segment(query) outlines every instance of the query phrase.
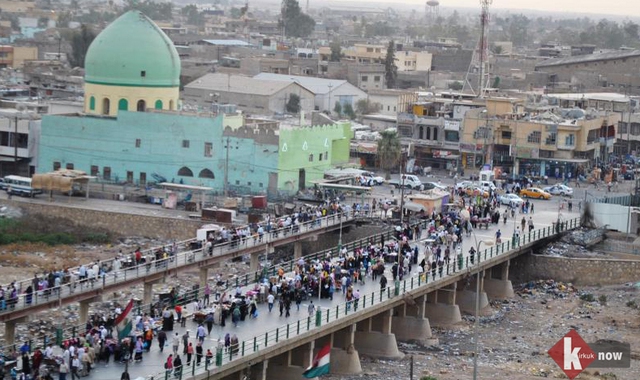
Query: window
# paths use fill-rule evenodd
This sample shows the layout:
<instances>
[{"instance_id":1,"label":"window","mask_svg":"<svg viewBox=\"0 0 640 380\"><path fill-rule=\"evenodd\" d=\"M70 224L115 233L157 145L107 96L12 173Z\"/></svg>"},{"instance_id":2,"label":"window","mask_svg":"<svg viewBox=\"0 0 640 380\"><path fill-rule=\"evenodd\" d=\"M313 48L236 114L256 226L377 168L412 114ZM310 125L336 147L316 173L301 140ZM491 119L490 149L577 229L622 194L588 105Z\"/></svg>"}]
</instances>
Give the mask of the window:
<instances>
[{"instance_id":1,"label":"window","mask_svg":"<svg viewBox=\"0 0 640 380\"><path fill-rule=\"evenodd\" d=\"M259 187L262 188L263 187L263 183L259 183Z\"/></svg>"},{"instance_id":2,"label":"window","mask_svg":"<svg viewBox=\"0 0 640 380\"><path fill-rule=\"evenodd\" d=\"M215 179L214 173L210 170L208 169L204 169L202 170L201 170L198 177L200 178L204 178Z\"/></svg>"},{"instance_id":3,"label":"window","mask_svg":"<svg viewBox=\"0 0 640 380\"><path fill-rule=\"evenodd\" d=\"M434 141L438 141L438 129L436 126L433 130L433 139Z\"/></svg>"},{"instance_id":4,"label":"window","mask_svg":"<svg viewBox=\"0 0 640 380\"><path fill-rule=\"evenodd\" d=\"M372 52L375 50L372 48L367 48L367 52Z\"/></svg>"},{"instance_id":5,"label":"window","mask_svg":"<svg viewBox=\"0 0 640 380\"><path fill-rule=\"evenodd\" d=\"M250 186L252 185L252 182L248 181L250 182L247 182L247 185Z\"/></svg>"},{"instance_id":6,"label":"window","mask_svg":"<svg viewBox=\"0 0 640 380\"><path fill-rule=\"evenodd\" d=\"M574 146L575 144L575 135L573 134L569 134L569 135L565 137L565 146Z\"/></svg>"},{"instance_id":7,"label":"window","mask_svg":"<svg viewBox=\"0 0 640 380\"><path fill-rule=\"evenodd\" d=\"M169 110L173 110L174 108L174 104L173 100L170 100L169 103Z\"/></svg>"},{"instance_id":8,"label":"window","mask_svg":"<svg viewBox=\"0 0 640 380\"><path fill-rule=\"evenodd\" d=\"M103 179L106 180L110 180L111 178L111 168L109 167L103 167Z\"/></svg>"},{"instance_id":9,"label":"window","mask_svg":"<svg viewBox=\"0 0 640 380\"><path fill-rule=\"evenodd\" d=\"M502 131L501 133L502 139L506 139L510 140L512 136L512 132L510 131Z\"/></svg>"},{"instance_id":10,"label":"window","mask_svg":"<svg viewBox=\"0 0 640 380\"><path fill-rule=\"evenodd\" d=\"M557 134L555 133L549 133L549 134L546 139L545 142L546 145L555 145L556 143Z\"/></svg>"},{"instance_id":11,"label":"window","mask_svg":"<svg viewBox=\"0 0 640 380\"><path fill-rule=\"evenodd\" d=\"M141 144L141 139L136 139L135 142L135 146L136 148L140 148Z\"/></svg>"},{"instance_id":12,"label":"window","mask_svg":"<svg viewBox=\"0 0 640 380\"><path fill-rule=\"evenodd\" d=\"M59 162L53 162L53 170L56 171L60 169L61 167L61 163Z\"/></svg>"},{"instance_id":13,"label":"window","mask_svg":"<svg viewBox=\"0 0 640 380\"><path fill-rule=\"evenodd\" d=\"M431 138L431 128L429 127L426 128L426 133L425 138L426 140L430 140Z\"/></svg>"},{"instance_id":14,"label":"window","mask_svg":"<svg viewBox=\"0 0 640 380\"><path fill-rule=\"evenodd\" d=\"M476 131L474 133L474 139L484 139L489 137L489 128L485 127L478 127Z\"/></svg>"},{"instance_id":15,"label":"window","mask_svg":"<svg viewBox=\"0 0 640 380\"><path fill-rule=\"evenodd\" d=\"M183 167L181 168L180 168L177 174L179 175L177 176L189 177L193 177L193 172L187 167Z\"/></svg>"},{"instance_id":16,"label":"window","mask_svg":"<svg viewBox=\"0 0 640 380\"><path fill-rule=\"evenodd\" d=\"M120 99L118 103L118 110L122 110L127 111L128 109L128 101L125 99Z\"/></svg>"},{"instance_id":17,"label":"window","mask_svg":"<svg viewBox=\"0 0 640 380\"><path fill-rule=\"evenodd\" d=\"M310 162L313 162L314 156L313 158L313 154L310 154L308 158L309 163Z\"/></svg>"},{"instance_id":18,"label":"window","mask_svg":"<svg viewBox=\"0 0 640 380\"><path fill-rule=\"evenodd\" d=\"M390 110L390 106L387 106L388 110L389 112Z\"/></svg>"},{"instance_id":19,"label":"window","mask_svg":"<svg viewBox=\"0 0 640 380\"><path fill-rule=\"evenodd\" d=\"M140 185L146 185L146 174L145 172L141 172L140 175L139 179Z\"/></svg>"},{"instance_id":20,"label":"window","mask_svg":"<svg viewBox=\"0 0 640 380\"><path fill-rule=\"evenodd\" d=\"M319 159L317 160L322 161L323 159L323 155L321 152L319 155Z\"/></svg>"},{"instance_id":21,"label":"window","mask_svg":"<svg viewBox=\"0 0 640 380\"><path fill-rule=\"evenodd\" d=\"M146 104L144 100L139 100L137 103L137 111L140 112L144 112L146 109Z\"/></svg>"},{"instance_id":22,"label":"window","mask_svg":"<svg viewBox=\"0 0 640 380\"><path fill-rule=\"evenodd\" d=\"M95 110L95 97L93 96L91 96L89 100L89 108L92 112L93 111Z\"/></svg>"},{"instance_id":23,"label":"window","mask_svg":"<svg viewBox=\"0 0 640 380\"><path fill-rule=\"evenodd\" d=\"M324 157L325 155L325 160L328 160L328 151L325 151Z\"/></svg>"},{"instance_id":24,"label":"window","mask_svg":"<svg viewBox=\"0 0 640 380\"><path fill-rule=\"evenodd\" d=\"M90 169L91 176L96 176L98 175L99 167L95 165L92 165Z\"/></svg>"},{"instance_id":25,"label":"window","mask_svg":"<svg viewBox=\"0 0 640 380\"><path fill-rule=\"evenodd\" d=\"M539 144L541 140L541 132L539 131L532 131L527 137L527 141L528 143Z\"/></svg>"},{"instance_id":26,"label":"window","mask_svg":"<svg viewBox=\"0 0 640 380\"><path fill-rule=\"evenodd\" d=\"M66 165L66 169L71 170L75 169L74 168L74 164L72 163L67 163Z\"/></svg>"},{"instance_id":27,"label":"window","mask_svg":"<svg viewBox=\"0 0 640 380\"><path fill-rule=\"evenodd\" d=\"M182 148L189 148L190 146L190 141L188 140L182 140Z\"/></svg>"},{"instance_id":28,"label":"window","mask_svg":"<svg viewBox=\"0 0 640 380\"><path fill-rule=\"evenodd\" d=\"M212 154L213 146L211 142L205 142L204 145L204 156L207 157L212 157Z\"/></svg>"},{"instance_id":29,"label":"window","mask_svg":"<svg viewBox=\"0 0 640 380\"><path fill-rule=\"evenodd\" d=\"M368 76L364 75L361 77L362 82L363 81L364 82L368 82Z\"/></svg>"},{"instance_id":30,"label":"window","mask_svg":"<svg viewBox=\"0 0 640 380\"><path fill-rule=\"evenodd\" d=\"M146 77L146 71L141 71L140 73L141 77Z\"/></svg>"},{"instance_id":31,"label":"window","mask_svg":"<svg viewBox=\"0 0 640 380\"><path fill-rule=\"evenodd\" d=\"M640 124L636 123L632 123L631 126L631 134L635 136L640 135Z\"/></svg>"},{"instance_id":32,"label":"window","mask_svg":"<svg viewBox=\"0 0 640 380\"><path fill-rule=\"evenodd\" d=\"M236 180L235 183L236 185L240 185L240 181L238 180Z\"/></svg>"},{"instance_id":33,"label":"window","mask_svg":"<svg viewBox=\"0 0 640 380\"><path fill-rule=\"evenodd\" d=\"M450 142L459 142L459 132L457 131L446 131L445 129L445 141Z\"/></svg>"},{"instance_id":34,"label":"window","mask_svg":"<svg viewBox=\"0 0 640 380\"><path fill-rule=\"evenodd\" d=\"M163 102L161 100L157 100L155 103L155 109L160 110L163 108Z\"/></svg>"},{"instance_id":35,"label":"window","mask_svg":"<svg viewBox=\"0 0 640 380\"><path fill-rule=\"evenodd\" d=\"M103 101L102 114L105 115L109 115L110 113L110 101L108 98L104 98Z\"/></svg>"},{"instance_id":36,"label":"window","mask_svg":"<svg viewBox=\"0 0 640 380\"><path fill-rule=\"evenodd\" d=\"M374 82L380 82L381 78L381 76L374 76Z\"/></svg>"}]
</instances>

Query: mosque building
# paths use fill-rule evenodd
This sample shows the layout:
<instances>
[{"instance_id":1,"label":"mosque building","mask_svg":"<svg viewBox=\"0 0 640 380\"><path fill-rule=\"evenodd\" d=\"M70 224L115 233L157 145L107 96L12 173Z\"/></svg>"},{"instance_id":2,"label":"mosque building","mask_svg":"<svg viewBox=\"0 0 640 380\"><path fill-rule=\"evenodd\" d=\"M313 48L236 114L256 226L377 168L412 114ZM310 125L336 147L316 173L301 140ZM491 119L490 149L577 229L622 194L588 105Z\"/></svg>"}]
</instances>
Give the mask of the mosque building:
<instances>
[{"instance_id":1,"label":"mosque building","mask_svg":"<svg viewBox=\"0 0 640 380\"><path fill-rule=\"evenodd\" d=\"M189 185L208 186L220 192L224 187L225 170L228 177L228 187L241 193L267 193L271 195L289 194L310 185L311 181L322 178L324 171L349 160L349 145L352 134L349 121L313 126L278 126L276 122L251 119L237 112L232 114L197 113L181 111L179 94L180 60L173 43L154 22L139 11L129 11L118 18L99 34L88 49L85 62L85 96L83 113L43 116L38 147L36 172L43 173L62 168L82 170L98 177L100 181L142 185L163 180Z\"/></svg>"}]
</instances>

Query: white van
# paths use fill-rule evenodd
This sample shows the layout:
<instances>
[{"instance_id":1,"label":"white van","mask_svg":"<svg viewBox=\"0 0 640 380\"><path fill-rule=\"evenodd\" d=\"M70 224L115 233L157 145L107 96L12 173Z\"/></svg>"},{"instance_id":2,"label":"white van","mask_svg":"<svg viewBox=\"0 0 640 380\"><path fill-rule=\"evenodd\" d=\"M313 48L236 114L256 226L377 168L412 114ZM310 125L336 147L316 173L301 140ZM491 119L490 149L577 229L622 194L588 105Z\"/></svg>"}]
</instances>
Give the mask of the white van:
<instances>
[{"instance_id":1,"label":"white van","mask_svg":"<svg viewBox=\"0 0 640 380\"><path fill-rule=\"evenodd\" d=\"M493 182L487 181L480 181L479 184L482 189L486 191L496 191L497 189Z\"/></svg>"}]
</instances>

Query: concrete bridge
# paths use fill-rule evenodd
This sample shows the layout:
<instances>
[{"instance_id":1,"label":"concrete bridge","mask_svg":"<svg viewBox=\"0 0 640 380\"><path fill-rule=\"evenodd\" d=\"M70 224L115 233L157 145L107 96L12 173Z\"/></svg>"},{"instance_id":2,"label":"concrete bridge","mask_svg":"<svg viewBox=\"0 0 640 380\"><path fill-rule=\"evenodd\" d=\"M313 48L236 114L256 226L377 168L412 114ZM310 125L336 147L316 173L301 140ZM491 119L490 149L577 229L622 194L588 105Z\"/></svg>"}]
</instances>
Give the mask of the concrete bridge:
<instances>
[{"instance_id":1,"label":"concrete bridge","mask_svg":"<svg viewBox=\"0 0 640 380\"><path fill-rule=\"evenodd\" d=\"M273 230L263 235L262 239L250 237L240 241L216 245L211 255L200 248L194 250L188 249L162 260L152 260L153 249L142 252L148 259L147 263L131 266L117 271L113 270L91 280L80 281L76 279L58 287L49 289L47 296L35 290L30 298L24 293L28 286L32 284L32 279L27 279L14 283L20 296L13 302L9 301L9 291L5 290L6 308L0 311L0 322L5 322L5 340L7 344L13 344L15 339L15 327L17 323L25 322L29 316L51 308L57 308L67 304L79 302L79 317L81 325L87 321L90 304L101 300L102 295L121 288L144 284L143 304L150 304L152 300L152 285L186 270L199 269L201 287L209 278L209 270L230 259L250 255L250 266L252 273L259 269L259 255L267 255L274 252L275 247L294 243L294 257L298 258L303 255L301 243L305 240L317 240L319 235L355 224L354 214L332 215L298 225L293 230L291 227ZM180 242L182 246L189 247L195 239ZM113 268L113 260L100 262L108 267ZM77 277L78 268L71 268L69 272L75 272Z\"/></svg>"},{"instance_id":2,"label":"concrete bridge","mask_svg":"<svg viewBox=\"0 0 640 380\"><path fill-rule=\"evenodd\" d=\"M362 371L359 358L360 353L374 358L399 359L404 355L398 350L397 341L430 343L432 339L431 326L448 326L461 322L461 312L474 314L477 296L481 315L490 312L489 299L506 299L514 295L509 276L510 261L520 255L556 239L565 231L577 228L580 222L577 218L561 222L560 226L542 228L523 235L518 241L507 241L480 251L473 262L467 257L462 261L455 260L434 276L430 272L425 276L414 275L380 290L361 295L358 305L342 303L317 311L315 315L304 318L268 331L257 331L253 338L240 341L237 349L225 352L218 350L215 360L211 365L184 367L183 378L234 380L300 379L302 373L311 363L316 352L327 344L331 345L331 373L348 375L357 374ZM148 380L167 379L169 374L163 372L147 376ZM480 293L475 293L478 277Z\"/></svg>"}]
</instances>

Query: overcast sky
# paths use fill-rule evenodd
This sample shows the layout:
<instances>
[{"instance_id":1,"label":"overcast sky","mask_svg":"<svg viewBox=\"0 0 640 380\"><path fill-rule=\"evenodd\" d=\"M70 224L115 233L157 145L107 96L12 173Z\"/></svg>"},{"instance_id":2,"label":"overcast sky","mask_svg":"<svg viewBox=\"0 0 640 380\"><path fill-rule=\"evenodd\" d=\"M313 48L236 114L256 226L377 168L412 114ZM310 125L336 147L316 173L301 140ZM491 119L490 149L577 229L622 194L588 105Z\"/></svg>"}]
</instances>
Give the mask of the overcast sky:
<instances>
[{"instance_id":1,"label":"overcast sky","mask_svg":"<svg viewBox=\"0 0 640 380\"><path fill-rule=\"evenodd\" d=\"M635 17L640 16L640 6L636 0L493 0L492 7L503 9L528 9L544 11L561 12L593 13L604 15L608 14L623 15L627 15ZM440 0L440 7L479 7L480 0ZM423 4L427 1L413 0L406 0L402 2L420 3Z\"/></svg>"}]
</instances>

